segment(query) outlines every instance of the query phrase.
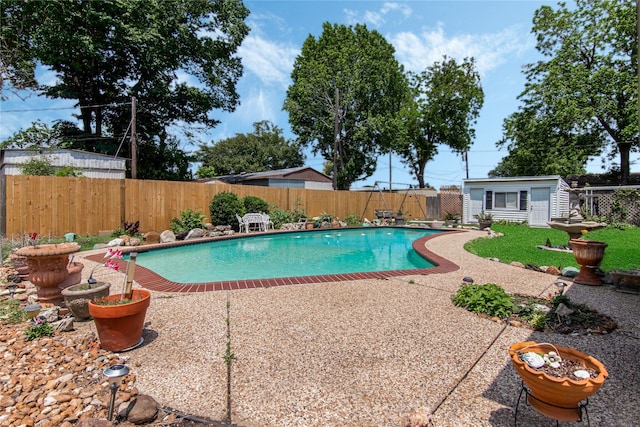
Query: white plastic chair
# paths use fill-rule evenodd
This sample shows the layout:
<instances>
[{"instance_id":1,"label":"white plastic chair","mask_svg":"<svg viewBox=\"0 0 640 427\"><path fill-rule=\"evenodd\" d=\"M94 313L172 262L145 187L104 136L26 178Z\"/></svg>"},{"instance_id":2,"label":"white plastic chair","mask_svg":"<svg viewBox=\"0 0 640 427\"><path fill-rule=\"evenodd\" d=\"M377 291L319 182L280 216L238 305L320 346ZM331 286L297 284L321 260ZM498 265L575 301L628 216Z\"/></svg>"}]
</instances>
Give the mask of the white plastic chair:
<instances>
[{"instance_id":1,"label":"white plastic chair","mask_svg":"<svg viewBox=\"0 0 640 427\"><path fill-rule=\"evenodd\" d=\"M270 220L270 216L267 214L263 213L261 214L263 219L265 230L266 232L269 228L273 230L274 230L274 225L273 221Z\"/></svg>"},{"instance_id":2,"label":"white plastic chair","mask_svg":"<svg viewBox=\"0 0 640 427\"><path fill-rule=\"evenodd\" d=\"M237 214L235 214L237 220L239 225L239 232L243 232L243 228L245 233L248 233L249 229L249 224L245 221L243 217L241 217Z\"/></svg>"}]
</instances>

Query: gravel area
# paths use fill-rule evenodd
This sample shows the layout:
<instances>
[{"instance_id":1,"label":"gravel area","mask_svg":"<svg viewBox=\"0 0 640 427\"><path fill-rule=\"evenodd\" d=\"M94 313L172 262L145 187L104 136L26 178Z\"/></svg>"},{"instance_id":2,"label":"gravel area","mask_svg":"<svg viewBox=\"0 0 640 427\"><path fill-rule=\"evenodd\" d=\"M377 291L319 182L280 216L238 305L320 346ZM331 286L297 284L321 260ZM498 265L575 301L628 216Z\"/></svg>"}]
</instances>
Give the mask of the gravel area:
<instances>
[{"instance_id":1,"label":"gravel area","mask_svg":"<svg viewBox=\"0 0 640 427\"><path fill-rule=\"evenodd\" d=\"M544 334L483 319L451 304L451 297L466 275L479 283L496 282L508 291L540 296L555 292L556 277L479 258L464 251L464 242L487 234L472 231L438 237L427 242L427 248L459 265L461 269L452 273L373 280L190 294L153 293L144 334L144 345L125 354L136 375L139 392L152 395L160 404L197 417L226 421L230 406L232 423L244 426L401 426L406 417L422 407L432 413L432 426L511 426L520 382L508 358L508 347L514 342L527 340L546 341L577 348L602 360L610 374L602 389L589 400L590 425L633 426L640 417L639 361L640 347L640 296L615 292L612 288L571 285L567 292L575 302L584 302L617 320L620 328L609 335L572 336ZM522 402L517 423L521 426L555 425ZM225 362L228 331L233 359L229 376ZM113 283L112 292L117 293L120 286Z\"/></svg>"}]
</instances>

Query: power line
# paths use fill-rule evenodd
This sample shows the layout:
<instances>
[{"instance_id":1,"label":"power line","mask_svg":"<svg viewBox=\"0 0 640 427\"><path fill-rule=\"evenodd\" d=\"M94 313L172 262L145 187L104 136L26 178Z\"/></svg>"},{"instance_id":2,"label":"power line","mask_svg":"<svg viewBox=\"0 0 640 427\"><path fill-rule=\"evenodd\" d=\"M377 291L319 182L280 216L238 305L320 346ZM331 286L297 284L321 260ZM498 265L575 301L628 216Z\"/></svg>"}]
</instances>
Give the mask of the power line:
<instances>
[{"instance_id":1,"label":"power line","mask_svg":"<svg viewBox=\"0 0 640 427\"><path fill-rule=\"evenodd\" d=\"M93 108L112 107L130 105L130 103L114 103L116 104L111 104L91 105L87 106L67 107L55 107L35 109L27 109L5 110L0 110L4 112L31 112L44 111L67 110L74 110L79 108L82 109Z\"/></svg>"}]
</instances>

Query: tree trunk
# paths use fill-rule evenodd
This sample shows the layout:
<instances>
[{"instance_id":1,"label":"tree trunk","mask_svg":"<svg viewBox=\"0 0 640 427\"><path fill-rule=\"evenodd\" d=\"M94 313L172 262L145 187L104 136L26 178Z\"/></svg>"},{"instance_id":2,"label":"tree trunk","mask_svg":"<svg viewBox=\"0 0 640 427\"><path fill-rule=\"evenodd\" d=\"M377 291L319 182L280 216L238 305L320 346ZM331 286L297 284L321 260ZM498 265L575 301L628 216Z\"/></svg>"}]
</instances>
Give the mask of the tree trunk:
<instances>
[{"instance_id":1,"label":"tree trunk","mask_svg":"<svg viewBox=\"0 0 640 427\"><path fill-rule=\"evenodd\" d=\"M629 181L630 167L629 158L630 160L630 153L631 143L619 143L618 147L620 155L620 162L621 174L620 185L627 185Z\"/></svg>"}]
</instances>

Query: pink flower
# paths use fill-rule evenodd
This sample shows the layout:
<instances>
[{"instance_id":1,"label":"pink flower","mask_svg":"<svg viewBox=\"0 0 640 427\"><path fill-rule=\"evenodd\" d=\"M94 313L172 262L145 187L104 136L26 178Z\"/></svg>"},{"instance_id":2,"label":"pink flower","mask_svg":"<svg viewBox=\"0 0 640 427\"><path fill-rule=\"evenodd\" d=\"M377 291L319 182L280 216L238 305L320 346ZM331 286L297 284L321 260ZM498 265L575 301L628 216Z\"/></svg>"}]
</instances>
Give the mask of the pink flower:
<instances>
[{"instance_id":1,"label":"pink flower","mask_svg":"<svg viewBox=\"0 0 640 427\"><path fill-rule=\"evenodd\" d=\"M103 264L99 264L94 267L91 272L90 276L88 280L89 283L95 283L96 281L92 276L95 271L98 267L103 266L116 271L120 271L120 267L118 262L115 260L123 258L123 254L121 250L112 248L109 248L105 253L103 259L107 259Z\"/></svg>"}]
</instances>

